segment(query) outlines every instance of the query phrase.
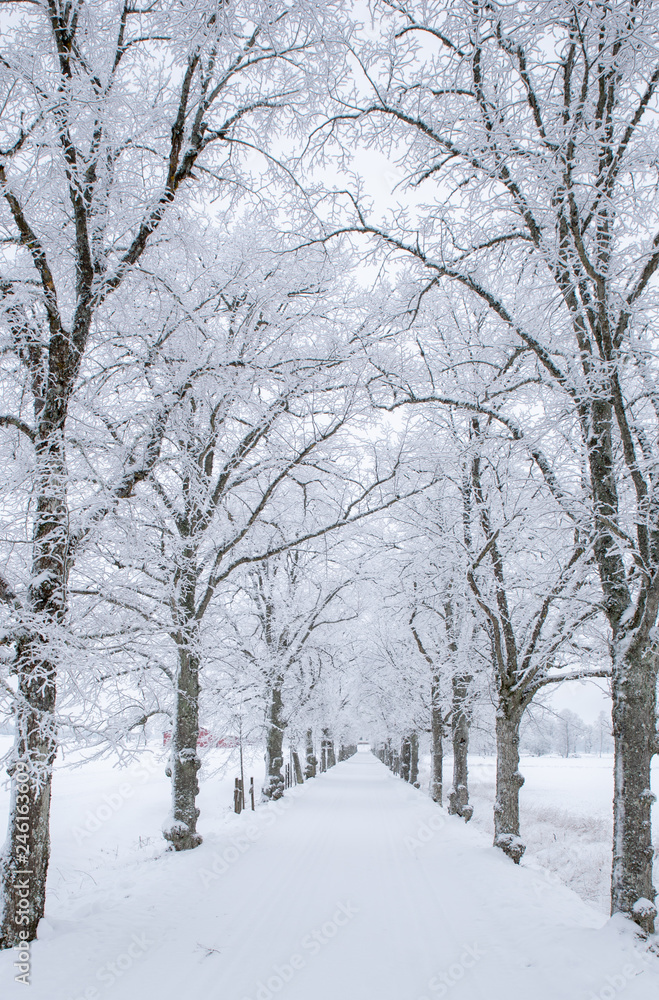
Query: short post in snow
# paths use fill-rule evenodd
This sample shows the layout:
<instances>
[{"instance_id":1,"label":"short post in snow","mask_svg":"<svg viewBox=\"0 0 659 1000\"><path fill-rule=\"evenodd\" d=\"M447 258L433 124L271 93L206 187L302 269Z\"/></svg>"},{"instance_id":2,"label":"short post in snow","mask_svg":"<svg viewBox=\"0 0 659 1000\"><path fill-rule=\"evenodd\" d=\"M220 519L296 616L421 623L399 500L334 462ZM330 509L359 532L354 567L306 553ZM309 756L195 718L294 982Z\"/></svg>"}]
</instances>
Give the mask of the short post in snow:
<instances>
[{"instance_id":1,"label":"short post in snow","mask_svg":"<svg viewBox=\"0 0 659 1000\"><path fill-rule=\"evenodd\" d=\"M244 787L245 789L244 768L242 733L242 717L239 724L240 756L240 776L241 798L242 809L245 809L245 794Z\"/></svg>"},{"instance_id":2,"label":"short post in snow","mask_svg":"<svg viewBox=\"0 0 659 1000\"><path fill-rule=\"evenodd\" d=\"M254 811L255 809L255 799L254 778L250 776L250 783L249 792L251 804L251 810Z\"/></svg>"},{"instance_id":3,"label":"short post in snow","mask_svg":"<svg viewBox=\"0 0 659 1000\"><path fill-rule=\"evenodd\" d=\"M242 809L243 799L242 783L240 778L235 778L234 795L234 813L240 814Z\"/></svg>"}]
</instances>

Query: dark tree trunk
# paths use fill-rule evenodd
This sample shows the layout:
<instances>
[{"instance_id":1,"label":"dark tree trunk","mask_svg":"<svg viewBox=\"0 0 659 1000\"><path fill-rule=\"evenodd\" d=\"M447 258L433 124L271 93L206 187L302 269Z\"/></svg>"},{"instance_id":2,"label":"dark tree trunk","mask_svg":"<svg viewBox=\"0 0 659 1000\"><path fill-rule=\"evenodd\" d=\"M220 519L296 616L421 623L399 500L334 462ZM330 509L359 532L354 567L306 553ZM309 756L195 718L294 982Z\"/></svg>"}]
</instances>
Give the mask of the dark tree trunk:
<instances>
[{"instance_id":1,"label":"dark tree trunk","mask_svg":"<svg viewBox=\"0 0 659 1000\"><path fill-rule=\"evenodd\" d=\"M12 783L8 838L3 852L2 871L5 899L0 945L7 948L35 939L39 922L44 912L46 883L50 853L49 816L53 766L57 751L57 746L53 716L55 701L55 670L47 661L38 659L41 643L37 639L26 646L21 658L23 662L19 676L19 694L22 703L16 714L17 736L13 761L10 767Z\"/></svg>"},{"instance_id":2,"label":"dark tree trunk","mask_svg":"<svg viewBox=\"0 0 659 1000\"><path fill-rule=\"evenodd\" d=\"M181 569L175 578L177 598L174 610L174 616L177 626L178 663L175 714L171 748L170 767L172 787L172 821L163 830L163 835L177 851L193 849L203 841L196 829L199 811L196 805L196 798L199 792L198 773L201 763L198 753L199 727L200 662L196 652L197 640L196 605L197 563L195 547L186 541L182 554Z\"/></svg>"},{"instance_id":3,"label":"dark tree trunk","mask_svg":"<svg viewBox=\"0 0 659 1000\"><path fill-rule=\"evenodd\" d=\"M409 781L413 784L418 784L419 756L419 741L418 732L413 732L410 737L410 772Z\"/></svg>"},{"instance_id":4,"label":"dark tree trunk","mask_svg":"<svg viewBox=\"0 0 659 1000\"><path fill-rule=\"evenodd\" d=\"M298 751L294 749L292 751L293 765L296 783L301 785L304 781L304 779L300 759Z\"/></svg>"},{"instance_id":5,"label":"dark tree trunk","mask_svg":"<svg viewBox=\"0 0 659 1000\"><path fill-rule=\"evenodd\" d=\"M526 849L520 837L519 804L519 791L525 781L519 770L519 733L522 711L518 707L505 708L500 705L496 717L497 758L496 793L494 809L494 845L504 851L517 865Z\"/></svg>"},{"instance_id":6,"label":"dark tree trunk","mask_svg":"<svg viewBox=\"0 0 659 1000\"><path fill-rule=\"evenodd\" d=\"M452 707L453 781L448 810L450 814L459 815L467 822L473 814L473 807L469 805L468 784L468 759L470 716L468 699L471 676L464 674L458 674L453 676L452 685L453 692Z\"/></svg>"},{"instance_id":7,"label":"dark tree trunk","mask_svg":"<svg viewBox=\"0 0 659 1000\"><path fill-rule=\"evenodd\" d=\"M614 825L611 912L629 912L646 933L653 933L656 910L652 871L654 856L651 826L651 807L656 797L651 791L651 761L657 749L656 691L657 673L654 653L639 654L630 649L624 670L614 670L612 690L613 698L613 726L615 745L614 786Z\"/></svg>"},{"instance_id":8,"label":"dark tree trunk","mask_svg":"<svg viewBox=\"0 0 659 1000\"><path fill-rule=\"evenodd\" d=\"M172 821L162 833L176 851L193 849L202 842L202 837L196 830L196 824L200 813L195 801L199 792L198 773L201 763L198 753L199 723L199 661L187 645L179 647L179 667L177 680L176 711L171 754L172 805Z\"/></svg>"},{"instance_id":9,"label":"dark tree trunk","mask_svg":"<svg viewBox=\"0 0 659 1000\"><path fill-rule=\"evenodd\" d=\"M0 946L6 948L35 939L39 922L44 913L46 884L50 853L49 818L53 766L57 751L55 712L56 692L56 667L49 652L56 641L55 631L65 623L69 540L66 495L66 468L63 435L66 401L64 397L50 418L43 414L36 443L37 475L37 494L33 540L32 580L38 581L28 594L30 617L39 620L39 632L23 636L18 643L15 668L18 679L18 697L16 703L16 740L10 769L12 780L8 835L3 851L1 867L5 902L0 933Z\"/></svg>"},{"instance_id":10,"label":"dark tree trunk","mask_svg":"<svg viewBox=\"0 0 659 1000\"><path fill-rule=\"evenodd\" d=\"M409 737L405 737L401 743L400 762L400 775L403 780L409 782L410 778L411 743Z\"/></svg>"},{"instance_id":11,"label":"dark tree trunk","mask_svg":"<svg viewBox=\"0 0 659 1000\"><path fill-rule=\"evenodd\" d=\"M441 705L439 701L439 678L433 678L432 689L431 730L431 799L441 806L443 797L443 734L444 720Z\"/></svg>"},{"instance_id":12,"label":"dark tree trunk","mask_svg":"<svg viewBox=\"0 0 659 1000\"><path fill-rule=\"evenodd\" d=\"M633 606L623 560L608 526L618 518L619 501L614 468L612 437L613 404L608 400L596 398L582 419L587 447L598 529L595 542L595 552L605 600L605 609L614 637L612 681L613 705L612 713L615 751L613 816L614 828L611 894L611 913L626 912L646 932L653 932L656 913L653 868L654 853L652 845L650 772L652 756L657 751L656 710L657 662L650 635L657 618L656 585L642 584L644 592L635 601L644 613L635 633L625 634L624 622ZM625 423L622 414L618 413L618 428L625 433ZM658 541L655 526L653 530L655 560Z\"/></svg>"},{"instance_id":13,"label":"dark tree trunk","mask_svg":"<svg viewBox=\"0 0 659 1000\"><path fill-rule=\"evenodd\" d=\"M313 733L311 729L307 730L306 742L306 756L305 777L308 779L316 776L317 774L318 761L314 753Z\"/></svg>"},{"instance_id":14,"label":"dark tree trunk","mask_svg":"<svg viewBox=\"0 0 659 1000\"><path fill-rule=\"evenodd\" d=\"M321 771L325 771L334 766L336 762L334 747L333 742L330 736L330 732L328 728L322 729L321 752Z\"/></svg>"},{"instance_id":15,"label":"dark tree trunk","mask_svg":"<svg viewBox=\"0 0 659 1000\"><path fill-rule=\"evenodd\" d=\"M281 798L284 792L284 777L282 773L283 761L283 743L286 724L283 715L283 699L282 694L283 678L279 677L270 690L270 701L268 712L266 739L266 779L262 790L264 798L275 800Z\"/></svg>"}]
</instances>

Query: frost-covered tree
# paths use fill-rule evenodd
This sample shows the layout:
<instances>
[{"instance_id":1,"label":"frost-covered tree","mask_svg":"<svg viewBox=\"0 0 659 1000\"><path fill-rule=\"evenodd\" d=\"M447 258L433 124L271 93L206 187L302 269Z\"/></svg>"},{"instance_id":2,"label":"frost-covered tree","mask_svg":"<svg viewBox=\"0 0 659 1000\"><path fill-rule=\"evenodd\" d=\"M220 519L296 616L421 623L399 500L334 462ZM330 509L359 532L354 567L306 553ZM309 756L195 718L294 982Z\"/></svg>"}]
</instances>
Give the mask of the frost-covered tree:
<instances>
[{"instance_id":1,"label":"frost-covered tree","mask_svg":"<svg viewBox=\"0 0 659 1000\"><path fill-rule=\"evenodd\" d=\"M439 286L450 285L489 310L496 336L512 346L510 371L521 381L533 377L550 388L583 440L590 507L588 518L612 641L614 724L616 750L612 910L630 914L646 930L651 931L656 910L653 901L650 766L658 747L656 711L657 665L653 635L659 601L659 521L656 502L657 370L648 339L656 318L656 275L659 259L654 157L659 70L655 42L659 12L651 0L567 0L555 4L375 1L370 6L382 29L350 44L338 102L321 139L327 152L332 136L345 145L348 128L368 145L377 144L397 163L400 188L407 190L406 209L372 220L362 206L340 228L371 237L417 264L418 285L408 304L412 315ZM553 480L557 495L568 486Z\"/></svg>"},{"instance_id":2,"label":"frost-covered tree","mask_svg":"<svg viewBox=\"0 0 659 1000\"><path fill-rule=\"evenodd\" d=\"M293 549L264 561L249 571L231 604L232 618L236 621L239 638L237 650L248 662L241 672L255 676L260 700L264 703L266 774L263 794L266 799L277 799L283 794L284 778L282 773L284 739L288 733L294 753L298 754L298 743L291 730L300 729L323 673L324 661L339 644L338 629L345 638L346 623L355 618L355 612L346 601L346 591L352 584L350 569L337 563L337 555L322 548L319 552L308 545Z\"/></svg>"},{"instance_id":3,"label":"frost-covered tree","mask_svg":"<svg viewBox=\"0 0 659 1000\"><path fill-rule=\"evenodd\" d=\"M494 843L518 863L525 849L519 829L519 792L524 780L519 770L519 743L521 718L536 694L547 686L584 676L605 675L608 670L583 660L582 648L590 643L589 626L599 614L598 593L591 586L589 549L569 520L562 524L549 490L543 490L543 480L537 483L535 503L525 509L522 499L529 491L528 474L515 474L515 462L504 455L485 455L478 419L472 418L475 449L471 465L472 519L477 554L466 573L476 604L484 616L491 644L496 721L497 761Z\"/></svg>"},{"instance_id":4,"label":"frost-covered tree","mask_svg":"<svg viewBox=\"0 0 659 1000\"><path fill-rule=\"evenodd\" d=\"M165 423L159 460L129 503L117 505L96 548L97 559L89 565L90 586L74 588L74 594L115 605L151 624L154 640L174 645L174 663L169 664L175 690L171 767L173 809L164 834L177 850L193 848L201 841L196 828L200 683L205 663L217 655L217 603L237 571L284 553L307 540L342 530L398 500L400 454L389 461L356 446L350 435L365 418L352 351L339 323L348 299L335 279L325 288L325 263L284 257L284 266L268 252L261 258L253 252L228 273L217 261L205 266L197 305L181 315L178 336L172 338L153 364L165 381L173 370L181 370L185 391ZM292 640L281 615L275 623L273 607L263 596L261 606L267 661ZM270 683L272 732L281 731L281 683ZM105 583L101 589L91 583L101 559ZM300 651L294 643L286 661L289 668L297 663ZM270 571L263 567L252 580L266 583ZM272 768L282 754L270 753Z\"/></svg>"},{"instance_id":5,"label":"frost-covered tree","mask_svg":"<svg viewBox=\"0 0 659 1000\"><path fill-rule=\"evenodd\" d=\"M20 926L33 939L43 908L49 853L49 813L52 766L57 746L55 713L57 663L53 653L53 635L65 624L68 612L67 583L77 550L71 535L71 508L66 448L67 420L92 344L102 341L114 303L125 300L137 268L157 269L157 238L175 220L181 232L194 231L194 189L208 183L214 197L226 198L253 185L244 168L247 156L262 148L274 115L293 112L301 81L315 61L309 58L319 16L318 5L263 3L253 0L227 5L200 2L182 12L160 1L139 9L127 3L40 0L3 6L6 21L0 53L0 90L3 112L0 128L0 181L3 258L0 276L3 340L3 377L10 387L0 421L4 434L20 434L31 453L31 489L24 507L32 566L23 580L8 572L0 587L4 605L12 617L17 691L15 706L17 741L11 765L14 787L8 839L3 858L4 912L1 943L7 948L17 941L17 882L26 852L30 859L27 919ZM142 452L114 486L114 495L126 494L148 468L157 439L157 426L151 452ZM21 817L18 821L16 781L21 781Z\"/></svg>"}]
</instances>

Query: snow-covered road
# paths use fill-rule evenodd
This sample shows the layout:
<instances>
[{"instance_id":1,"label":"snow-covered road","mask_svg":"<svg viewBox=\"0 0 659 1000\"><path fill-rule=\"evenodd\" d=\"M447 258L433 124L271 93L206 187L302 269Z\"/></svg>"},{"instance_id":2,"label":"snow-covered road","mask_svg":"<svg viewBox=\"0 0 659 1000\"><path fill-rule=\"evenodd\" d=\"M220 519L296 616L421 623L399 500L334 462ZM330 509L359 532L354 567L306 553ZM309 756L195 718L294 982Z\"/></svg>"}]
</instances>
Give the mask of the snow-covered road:
<instances>
[{"instance_id":1,"label":"snow-covered road","mask_svg":"<svg viewBox=\"0 0 659 1000\"><path fill-rule=\"evenodd\" d=\"M539 869L517 867L484 843L482 834L447 816L424 795L394 777L371 753L360 753L276 803L239 817L220 833L207 836L199 850L181 855L165 854L131 869L119 886L98 885L100 905L82 921L61 922L33 946L31 988L15 983L0 995L41 1000L286 1000L414 1000L442 997L496 1000L612 1000L656 1000L659 995L659 959L644 961L623 921L608 921ZM7 953L1 958L0 975L10 971Z\"/></svg>"}]
</instances>

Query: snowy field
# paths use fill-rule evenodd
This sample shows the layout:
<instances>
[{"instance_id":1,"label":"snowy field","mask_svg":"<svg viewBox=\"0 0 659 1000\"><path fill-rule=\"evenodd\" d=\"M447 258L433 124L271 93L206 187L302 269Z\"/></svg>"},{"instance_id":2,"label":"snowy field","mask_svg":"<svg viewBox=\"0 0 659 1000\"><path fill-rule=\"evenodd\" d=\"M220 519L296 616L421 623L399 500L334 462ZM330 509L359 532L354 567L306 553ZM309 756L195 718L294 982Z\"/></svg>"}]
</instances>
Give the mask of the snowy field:
<instances>
[{"instance_id":1,"label":"snowy field","mask_svg":"<svg viewBox=\"0 0 659 1000\"><path fill-rule=\"evenodd\" d=\"M109 758L73 766L82 756L77 752L70 754L55 772L51 813L51 861L48 880L45 927L39 936L83 920L91 913L112 904L168 848L160 831L169 809L171 784L165 773L169 751L156 743L125 766ZM205 750L203 756L198 803L201 810L199 829L204 836L214 831L232 828L234 779L239 775L238 751ZM262 753L248 752L245 759L246 786L252 774L258 791L263 780L264 766ZM0 835L4 840L9 804L8 788L6 782L0 791ZM0 737L0 749L5 752L10 743L8 737Z\"/></svg>"},{"instance_id":2,"label":"snowy field","mask_svg":"<svg viewBox=\"0 0 659 1000\"><path fill-rule=\"evenodd\" d=\"M608 921L604 913L610 854L611 759L524 758L523 823L529 850L523 867L517 868L489 845L494 762L482 757L470 763L475 814L472 824L448 817L423 795L394 777L370 754L360 754L275 803L236 817L231 810L233 781L238 772L234 753L214 750L207 755L200 796L202 848L182 855L168 853L159 831L170 802L164 750L157 747L126 768L98 761L77 768L59 767L54 784L52 856L46 914L32 951L31 989L12 982L11 954L0 954L1 1000L26 996L33 1000L236 1000L421 1000L448 995L467 1000L610 1000L624 990L624 1000L655 1000L659 994L659 959L645 960L624 920ZM257 755L245 765L259 787L263 767ZM553 872L563 876L592 906L564 887ZM0 823L6 823L8 796L2 788Z\"/></svg>"},{"instance_id":3,"label":"snowy field","mask_svg":"<svg viewBox=\"0 0 659 1000\"><path fill-rule=\"evenodd\" d=\"M525 863L539 864L604 913L609 913L609 886L611 866L613 777L613 756L586 756L566 759L558 756L532 757L522 756L520 769L526 781L520 792L521 834L527 848ZM470 798L475 810L471 823L492 838L496 766L495 758L473 756L469 763ZM656 803L653 809L654 844L659 858L659 809ZM444 777L447 794L451 783L452 759L445 760ZM655 758L653 769L653 789L659 789L659 761ZM427 782L430 771L430 757L425 757L420 777ZM659 862L655 861L655 884L659 877Z\"/></svg>"}]
</instances>

